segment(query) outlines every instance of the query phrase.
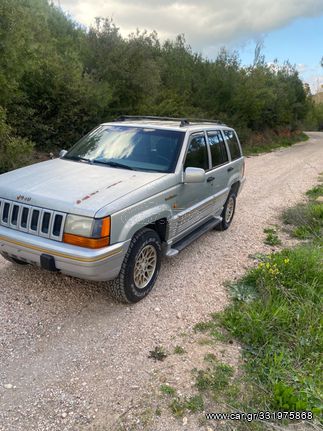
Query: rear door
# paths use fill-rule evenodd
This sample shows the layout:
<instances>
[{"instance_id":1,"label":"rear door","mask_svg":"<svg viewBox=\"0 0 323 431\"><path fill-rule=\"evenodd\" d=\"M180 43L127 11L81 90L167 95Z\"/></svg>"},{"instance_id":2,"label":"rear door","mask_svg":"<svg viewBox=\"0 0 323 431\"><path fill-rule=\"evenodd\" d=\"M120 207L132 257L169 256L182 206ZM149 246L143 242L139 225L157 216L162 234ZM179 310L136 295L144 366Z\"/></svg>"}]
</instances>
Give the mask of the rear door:
<instances>
[{"instance_id":1,"label":"rear door","mask_svg":"<svg viewBox=\"0 0 323 431\"><path fill-rule=\"evenodd\" d=\"M215 198L215 207L216 215L219 215L225 202L229 191L230 165L229 155L227 149L224 138L220 130L208 130L207 135L208 143L210 148L211 160L211 169L209 172L209 180L212 184L213 190L212 192Z\"/></svg>"},{"instance_id":2,"label":"rear door","mask_svg":"<svg viewBox=\"0 0 323 431\"><path fill-rule=\"evenodd\" d=\"M240 143L234 130L230 129L226 129L222 131L228 149L230 154L230 166L228 169L229 175L228 182L231 184L240 180L243 176L244 164L244 160L242 154Z\"/></svg>"}]
</instances>

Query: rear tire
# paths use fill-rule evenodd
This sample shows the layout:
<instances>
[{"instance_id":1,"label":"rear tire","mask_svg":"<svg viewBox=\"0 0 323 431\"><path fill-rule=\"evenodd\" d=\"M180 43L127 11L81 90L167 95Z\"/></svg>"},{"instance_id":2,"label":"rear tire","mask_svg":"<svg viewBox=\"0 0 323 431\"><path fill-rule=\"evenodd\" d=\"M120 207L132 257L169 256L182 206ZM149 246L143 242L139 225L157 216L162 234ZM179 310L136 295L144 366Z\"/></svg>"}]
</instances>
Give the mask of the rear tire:
<instances>
[{"instance_id":1,"label":"rear tire","mask_svg":"<svg viewBox=\"0 0 323 431\"><path fill-rule=\"evenodd\" d=\"M229 195L225 203L223 210L221 214L222 220L215 228L217 230L222 231L227 230L230 226L234 216L236 205L236 194L232 191L230 191Z\"/></svg>"},{"instance_id":2,"label":"rear tire","mask_svg":"<svg viewBox=\"0 0 323 431\"><path fill-rule=\"evenodd\" d=\"M135 303L146 297L152 289L158 276L161 262L161 242L157 233L151 229L145 228L135 234L130 244L122 265L118 278L111 282L111 293L119 302Z\"/></svg>"}]
</instances>

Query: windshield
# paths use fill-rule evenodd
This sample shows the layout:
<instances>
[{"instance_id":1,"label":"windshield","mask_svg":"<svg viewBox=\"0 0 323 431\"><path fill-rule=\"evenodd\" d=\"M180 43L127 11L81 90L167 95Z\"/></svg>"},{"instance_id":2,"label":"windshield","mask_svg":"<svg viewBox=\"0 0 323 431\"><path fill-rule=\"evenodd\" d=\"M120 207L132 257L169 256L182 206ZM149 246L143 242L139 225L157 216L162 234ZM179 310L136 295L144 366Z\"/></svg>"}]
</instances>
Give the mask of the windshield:
<instances>
[{"instance_id":1,"label":"windshield","mask_svg":"<svg viewBox=\"0 0 323 431\"><path fill-rule=\"evenodd\" d=\"M174 171L185 133L178 131L165 130L127 126L111 125L104 125L98 127L80 140L64 157L66 159L76 160L91 163L105 164L113 167L126 169L143 170L168 173Z\"/></svg>"}]
</instances>

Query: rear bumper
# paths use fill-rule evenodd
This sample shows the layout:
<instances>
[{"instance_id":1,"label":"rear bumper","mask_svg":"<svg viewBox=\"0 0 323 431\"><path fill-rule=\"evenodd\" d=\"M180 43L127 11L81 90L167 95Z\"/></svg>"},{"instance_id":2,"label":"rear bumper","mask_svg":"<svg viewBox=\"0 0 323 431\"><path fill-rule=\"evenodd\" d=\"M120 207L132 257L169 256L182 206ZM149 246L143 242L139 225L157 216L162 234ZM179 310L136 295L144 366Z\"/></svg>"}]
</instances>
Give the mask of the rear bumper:
<instances>
[{"instance_id":1,"label":"rear bumper","mask_svg":"<svg viewBox=\"0 0 323 431\"><path fill-rule=\"evenodd\" d=\"M29 263L44 267L42 255L52 256L54 260L54 268L65 274L79 278L97 281L104 281L113 279L118 276L123 260L128 248L130 241L119 243L97 250L93 250L75 246L35 236L4 227L0 226L0 252Z\"/></svg>"}]
</instances>

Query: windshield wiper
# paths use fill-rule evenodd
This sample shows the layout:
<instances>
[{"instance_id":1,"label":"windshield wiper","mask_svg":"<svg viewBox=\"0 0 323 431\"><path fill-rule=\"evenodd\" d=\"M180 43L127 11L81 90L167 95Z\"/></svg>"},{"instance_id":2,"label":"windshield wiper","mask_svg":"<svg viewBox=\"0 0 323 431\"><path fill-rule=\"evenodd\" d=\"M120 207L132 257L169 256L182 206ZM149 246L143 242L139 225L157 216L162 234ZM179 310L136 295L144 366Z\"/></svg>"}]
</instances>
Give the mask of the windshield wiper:
<instances>
[{"instance_id":1,"label":"windshield wiper","mask_svg":"<svg viewBox=\"0 0 323 431\"><path fill-rule=\"evenodd\" d=\"M112 167L116 167L130 170L134 170L133 168L129 166L118 162L112 161L106 161L95 159L90 162L95 163L107 165Z\"/></svg>"},{"instance_id":2,"label":"windshield wiper","mask_svg":"<svg viewBox=\"0 0 323 431\"><path fill-rule=\"evenodd\" d=\"M79 156L69 156L65 157L67 156L63 157L66 159L78 161L82 161L90 163L92 163L92 160L90 159Z\"/></svg>"}]
</instances>

